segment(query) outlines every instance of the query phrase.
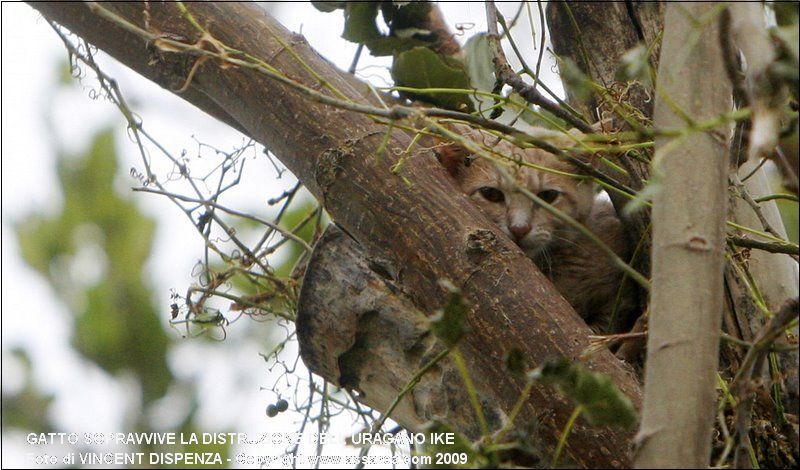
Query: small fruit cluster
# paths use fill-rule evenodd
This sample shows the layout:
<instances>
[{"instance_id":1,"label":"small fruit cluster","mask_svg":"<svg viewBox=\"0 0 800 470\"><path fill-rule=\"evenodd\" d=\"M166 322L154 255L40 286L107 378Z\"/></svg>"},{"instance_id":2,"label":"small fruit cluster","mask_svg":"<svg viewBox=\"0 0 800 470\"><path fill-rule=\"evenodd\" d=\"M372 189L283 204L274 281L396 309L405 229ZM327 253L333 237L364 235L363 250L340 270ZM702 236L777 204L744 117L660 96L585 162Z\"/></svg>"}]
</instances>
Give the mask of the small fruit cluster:
<instances>
[{"instance_id":1,"label":"small fruit cluster","mask_svg":"<svg viewBox=\"0 0 800 470\"><path fill-rule=\"evenodd\" d=\"M269 404L266 410L267 417L275 417L279 413L286 411L288 408L288 402L284 399L280 399L274 404Z\"/></svg>"}]
</instances>

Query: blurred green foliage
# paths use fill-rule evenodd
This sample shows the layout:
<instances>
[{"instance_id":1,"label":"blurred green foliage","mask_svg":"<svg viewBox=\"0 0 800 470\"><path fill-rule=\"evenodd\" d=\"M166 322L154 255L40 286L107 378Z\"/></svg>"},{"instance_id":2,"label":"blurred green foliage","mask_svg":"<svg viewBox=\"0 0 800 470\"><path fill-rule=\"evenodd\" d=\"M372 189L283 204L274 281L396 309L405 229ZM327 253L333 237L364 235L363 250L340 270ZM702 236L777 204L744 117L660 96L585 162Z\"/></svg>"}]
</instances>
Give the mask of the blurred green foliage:
<instances>
[{"instance_id":1,"label":"blurred green foliage","mask_svg":"<svg viewBox=\"0 0 800 470\"><path fill-rule=\"evenodd\" d=\"M113 132L108 128L97 134L89 150L84 155L58 156L57 172L64 198L60 212L52 216L31 215L16 227L22 257L51 283L59 297L67 303L76 318L72 344L78 352L111 374L127 371L132 372L140 382L145 404L164 396L173 377L166 363L167 336L159 321L149 288L144 279L144 265L150 252L155 223L139 211L134 203L119 196L112 187L117 165ZM81 270L100 270L101 275L86 282L80 282ZM80 252L89 253L89 259L85 256L78 262ZM86 266L87 261L95 266Z\"/></svg>"},{"instance_id":2,"label":"blurred green foliage","mask_svg":"<svg viewBox=\"0 0 800 470\"><path fill-rule=\"evenodd\" d=\"M53 215L32 214L17 224L15 229L23 259L49 282L59 299L65 303L74 316L74 326L71 344L78 353L110 374L129 373L142 388L142 409L163 397L176 380L169 368L166 359L170 339L159 319L159 310L153 301L152 286L146 281L145 264L151 252L155 222L141 212L130 199L120 196L113 187L118 168L114 134L110 128L96 134L88 150L77 155L59 155L56 162L58 178L63 196L63 207ZM37 391L26 373L27 379L21 392L3 396L3 426L42 432L56 431L46 412L54 397ZM175 431L185 434L202 432L194 422L199 400L192 388L184 387L194 405ZM227 458L231 447L227 444L183 446L182 452L220 452L223 459ZM114 431L147 431L153 429L142 412L129 429L119 429ZM175 452L175 448L161 449L143 444L138 450L149 452ZM28 371L34 366L23 352L18 352Z\"/></svg>"},{"instance_id":3,"label":"blurred green foliage","mask_svg":"<svg viewBox=\"0 0 800 470\"><path fill-rule=\"evenodd\" d=\"M14 357L20 363L24 370L23 372L24 384L21 390L8 393L4 386L2 396L2 427L14 427L24 429L33 429L39 432L46 433L54 431L47 416L47 411L53 400L53 396L38 390L31 379L32 363L30 358L24 350L18 349L3 353Z\"/></svg>"}]
</instances>

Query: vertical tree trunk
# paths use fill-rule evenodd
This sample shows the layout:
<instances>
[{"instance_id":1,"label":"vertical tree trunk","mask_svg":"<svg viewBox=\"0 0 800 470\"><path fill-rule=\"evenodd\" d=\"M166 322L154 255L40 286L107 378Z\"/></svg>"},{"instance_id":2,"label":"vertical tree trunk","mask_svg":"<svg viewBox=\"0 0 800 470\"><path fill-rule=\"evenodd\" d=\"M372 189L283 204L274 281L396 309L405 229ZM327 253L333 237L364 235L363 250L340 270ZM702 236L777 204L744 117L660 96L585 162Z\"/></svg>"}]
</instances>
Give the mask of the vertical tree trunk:
<instances>
[{"instance_id":1,"label":"vertical tree trunk","mask_svg":"<svg viewBox=\"0 0 800 470\"><path fill-rule=\"evenodd\" d=\"M727 131L721 137L713 133L693 133L677 140L656 138L656 161L661 163L653 170L663 175L662 186L655 197L653 211L653 273L645 383L645 397L636 466L647 468L706 468L709 463L713 422L715 413L719 334L724 303L723 267L728 175ZM731 105L731 87L726 77L718 37L716 21L696 24L699 19L719 6L715 3L673 4L666 7L662 55L658 72L655 126L662 128L678 128L687 125L680 112L698 121L712 118L729 110Z\"/></svg>"}]
</instances>

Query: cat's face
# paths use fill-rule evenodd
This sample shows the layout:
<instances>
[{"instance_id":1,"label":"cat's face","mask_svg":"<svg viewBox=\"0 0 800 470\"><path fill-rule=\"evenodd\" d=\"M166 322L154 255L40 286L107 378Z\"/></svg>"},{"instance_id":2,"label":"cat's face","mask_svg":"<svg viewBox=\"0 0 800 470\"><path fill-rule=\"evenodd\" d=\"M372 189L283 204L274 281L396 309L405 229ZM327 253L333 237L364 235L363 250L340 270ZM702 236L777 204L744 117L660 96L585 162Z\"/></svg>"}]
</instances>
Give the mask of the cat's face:
<instances>
[{"instance_id":1,"label":"cat's face","mask_svg":"<svg viewBox=\"0 0 800 470\"><path fill-rule=\"evenodd\" d=\"M513 240L533 259L550 249L566 244L574 243L571 239L575 231L558 218L543 209L516 188L522 187L580 222L587 218L593 204L594 194L592 184L570 177L514 164L505 167L509 177L503 176L496 168L494 163L482 158L471 159L463 149L448 164L442 159L449 171L456 179L462 190ZM496 148L506 155L513 155L522 161L564 172L575 172L572 168L553 155L538 149L520 149L502 141Z\"/></svg>"}]
</instances>

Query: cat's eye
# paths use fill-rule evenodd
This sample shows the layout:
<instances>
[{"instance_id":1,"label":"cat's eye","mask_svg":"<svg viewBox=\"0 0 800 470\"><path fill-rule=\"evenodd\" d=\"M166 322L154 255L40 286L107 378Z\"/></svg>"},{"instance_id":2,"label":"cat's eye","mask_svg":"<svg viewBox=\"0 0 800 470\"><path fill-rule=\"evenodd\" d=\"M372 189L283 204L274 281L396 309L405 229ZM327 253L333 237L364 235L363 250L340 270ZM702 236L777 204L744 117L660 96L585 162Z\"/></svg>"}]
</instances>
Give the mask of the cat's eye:
<instances>
[{"instance_id":1,"label":"cat's eye","mask_svg":"<svg viewBox=\"0 0 800 470\"><path fill-rule=\"evenodd\" d=\"M486 199L491 202L498 203L503 202L505 198L503 192L495 188L489 187L482 187L478 190L482 196Z\"/></svg>"},{"instance_id":2,"label":"cat's eye","mask_svg":"<svg viewBox=\"0 0 800 470\"><path fill-rule=\"evenodd\" d=\"M561 192L557 190L546 190L538 193L537 196L544 201L549 204L553 203L557 199Z\"/></svg>"}]
</instances>

